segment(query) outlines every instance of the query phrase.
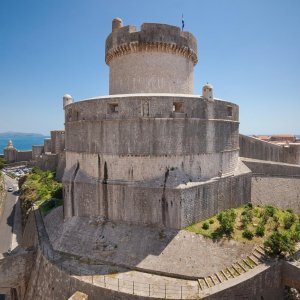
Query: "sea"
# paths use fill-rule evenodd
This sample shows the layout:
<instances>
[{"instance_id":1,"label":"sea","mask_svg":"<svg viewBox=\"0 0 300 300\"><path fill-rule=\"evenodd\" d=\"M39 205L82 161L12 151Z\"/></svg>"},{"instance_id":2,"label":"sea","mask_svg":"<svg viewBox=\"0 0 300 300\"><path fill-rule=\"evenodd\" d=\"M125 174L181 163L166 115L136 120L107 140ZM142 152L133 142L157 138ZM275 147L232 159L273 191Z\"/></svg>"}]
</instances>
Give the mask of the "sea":
<instances>
[{"instance_id":1,"label":"sea","mask_svg":"<svg viewBox=\"0 0 300 300\"><path fill-rule=\"evenodd\" d=\"M4 137L0 137L0 154L3 154L3 150L7 145L9 139L11 139L15 148L18 150L32 150L32 145L42 145L44 144L44 140L45 138L49 138L49 136L14 136L10 138Z\"/></svg>"}]
</instances>

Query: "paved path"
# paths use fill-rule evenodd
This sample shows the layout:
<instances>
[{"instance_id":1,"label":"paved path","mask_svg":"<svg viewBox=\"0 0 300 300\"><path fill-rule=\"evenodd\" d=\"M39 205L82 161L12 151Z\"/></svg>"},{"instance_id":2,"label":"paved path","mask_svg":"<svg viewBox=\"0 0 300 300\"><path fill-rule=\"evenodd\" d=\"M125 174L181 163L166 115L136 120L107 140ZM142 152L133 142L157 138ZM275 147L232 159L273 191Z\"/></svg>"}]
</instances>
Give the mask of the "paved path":
<instances>
[{"instance_id":1,"label":"paved path","mask_svg":"<svg viewBox=\"0 0 300 300\"><path fill-rule=\"evenodd\" d=\"M7 192L7 195L5 200L3 213L0 220L0 257L2 256L1 254L7 252L9 248L13 248L12 247L13 227L16 207L16 204L18 197L16 193L18 190L18 186L16 181L12 179L5 175L5 186L6 190L9 187L13 187L14 191L12 192Z\"/></svg>"}]
</instances>

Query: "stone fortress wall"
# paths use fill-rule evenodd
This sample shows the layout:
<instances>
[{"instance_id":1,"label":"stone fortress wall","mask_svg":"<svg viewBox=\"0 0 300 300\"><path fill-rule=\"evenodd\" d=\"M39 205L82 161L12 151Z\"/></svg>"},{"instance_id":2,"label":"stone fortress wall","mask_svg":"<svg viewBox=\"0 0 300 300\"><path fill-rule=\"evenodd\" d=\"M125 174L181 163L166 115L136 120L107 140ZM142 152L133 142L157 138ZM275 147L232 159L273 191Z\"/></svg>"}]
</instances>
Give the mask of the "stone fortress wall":
<instances>
[{"instance_id":1,"label":"stone fortress wall","mask_svg":"<svg viewBox=\"0 0 300 300\"><path fill-rule=\"evenodd\" d=\"M177 27L161 24L143 24L139 33L131 26L123 27L121 20L117 19L113 21L112 32L106 40L106 61L110 68L110 96L93 98L73 103L71 96L64 97L66 140L66 168L63 179L64 184L65 218L76 216L98 216L115 221L180 228L184 227L210 214L215 214L222 209L237 206L250 200L250 171L238 160L239 142L238 138L239 118L238 106L230 102L214 99L211 85L203 86L203 96L190 95L193 91L193 67L197 62L197 46L195 38L190 33L182 32ZM163 84L155 85L144 84L160 76L164 79ZM217 195L219 201L214 200L213 195ZM135 81L134 76L138 77L140 81ZM236 190L243 193L231 193Z\"/></svg>"},{"instance_id":2,"label":"stone fortress wall","mask_svg":"<svg viewBox=\"0 0 300 300\"><path fill-rule=\"evenodd\" d=\"M259 140L259 139L240 134L239 139L240 157L244 157L256 159L261 160L279 162L293 164L300 164L300 144L295 143L291 143L284 145L278 145L271 143Z\"/></svg>"},{"instance_id":3,"label":"stone fortress wall","mask_svg":"<svg viewBox=\"0 0 300 300\"><path fill-rule=\"evenodd\" d=\"M10 149L5 148L4 151L4 157L8 163L20 162L27 161L31 160L32 156L32 152L31 150L27 151L20 151L14 148Z\"/></svg>"}]
</instances>

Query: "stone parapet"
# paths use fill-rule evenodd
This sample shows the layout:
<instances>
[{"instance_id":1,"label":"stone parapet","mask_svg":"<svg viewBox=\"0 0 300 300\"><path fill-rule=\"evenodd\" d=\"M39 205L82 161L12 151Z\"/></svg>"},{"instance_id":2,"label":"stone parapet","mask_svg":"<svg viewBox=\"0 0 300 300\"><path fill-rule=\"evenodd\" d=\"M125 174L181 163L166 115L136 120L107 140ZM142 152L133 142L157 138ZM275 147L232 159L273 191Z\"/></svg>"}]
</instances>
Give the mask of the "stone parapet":
<instances>
[{"instance_id":1,"label":"stone parapet","mask_svg":"<svg viewBox=\"0 0 300 300\"><path fill-rule=\"evenodd\" d=\"M164 24L148 23L141 24L141 31L136 31L135 26L128 26L122 27L112 32L108 37L106 41L105 54L105 60L107 64L115 57L137 52L144 52L154 51L172 53L177 55L181 55L189 59L191 59L194 65L197 63L197 43L195 38L190 32L181 32L179 27Z\"/></svg>"}]
</instances>

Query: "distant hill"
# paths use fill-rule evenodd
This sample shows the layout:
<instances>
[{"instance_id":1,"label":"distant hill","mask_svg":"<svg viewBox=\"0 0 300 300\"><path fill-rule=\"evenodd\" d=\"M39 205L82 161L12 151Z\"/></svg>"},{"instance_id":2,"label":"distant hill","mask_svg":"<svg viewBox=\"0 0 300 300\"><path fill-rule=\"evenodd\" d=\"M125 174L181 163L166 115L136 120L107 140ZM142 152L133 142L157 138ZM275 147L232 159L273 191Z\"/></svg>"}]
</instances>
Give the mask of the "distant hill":
<instances>
[{"instance_id":1,"label":"distant hill","mask_svg":"<svg viewBox=\"0 0 300 300\"><path fill-rule=\"evenodd\" d=\"M45 135L36 133L30 133L14 132L2 132L4 133L0 133L0 138L7 138L9 139L19 137L45 137Z\"/></svg>"}]
</instances>

